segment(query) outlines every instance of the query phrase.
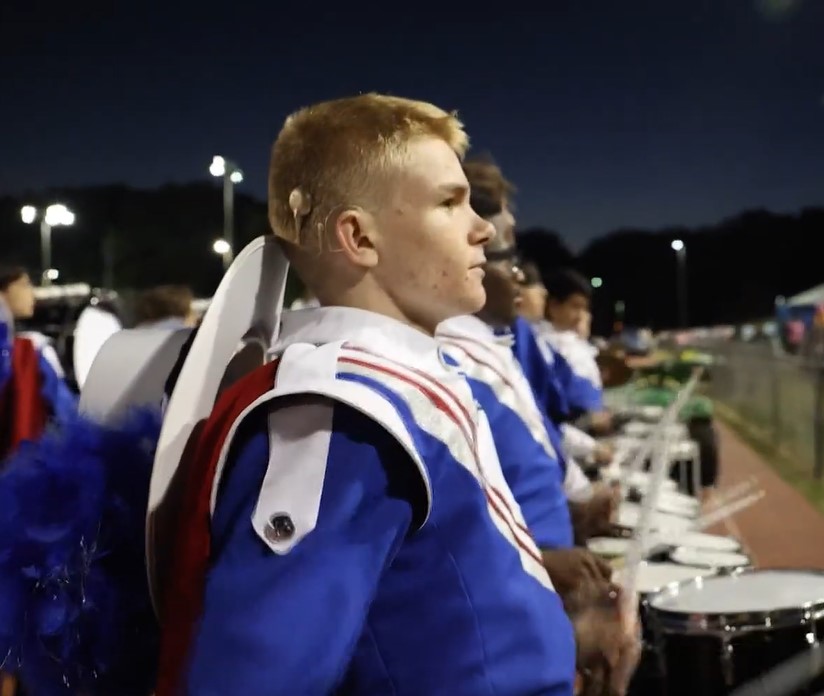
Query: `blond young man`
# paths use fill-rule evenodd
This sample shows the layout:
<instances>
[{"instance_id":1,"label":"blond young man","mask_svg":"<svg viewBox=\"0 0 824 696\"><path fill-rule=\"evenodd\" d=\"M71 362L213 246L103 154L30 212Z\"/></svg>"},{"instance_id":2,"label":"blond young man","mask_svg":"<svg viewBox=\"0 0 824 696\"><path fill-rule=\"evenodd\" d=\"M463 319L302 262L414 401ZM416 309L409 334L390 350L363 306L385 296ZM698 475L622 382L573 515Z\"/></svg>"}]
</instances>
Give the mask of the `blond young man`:
<instances>
[{"instance_id":1,"label":"blond young man","mask_svg":"<svg viewBox=\"0 0 824 696\"><path fill-rule=\"evenodd\" d=\"M469 205L469 188L460 164L468 139L455 116L427 103L371 94L314 105L289 116L273 147L269 184L270 221L294 269L323 306L286 314L273 362L243 378L223 395L201 431L193 489L218 491L211 520L209 564L202 572L188 562L182 545L167 606L189 594L188 611L172 612L164 627L159 696L222 694L445 694L570 695L575 687L575 649L572 629L502 473L487 422L462 375L444 359L433 336L436 326L449 317L475 313L484 305L484 246L495 232ZM216 472L208 463L216 449L229 454Z\"/></svg>"}]
</instances>

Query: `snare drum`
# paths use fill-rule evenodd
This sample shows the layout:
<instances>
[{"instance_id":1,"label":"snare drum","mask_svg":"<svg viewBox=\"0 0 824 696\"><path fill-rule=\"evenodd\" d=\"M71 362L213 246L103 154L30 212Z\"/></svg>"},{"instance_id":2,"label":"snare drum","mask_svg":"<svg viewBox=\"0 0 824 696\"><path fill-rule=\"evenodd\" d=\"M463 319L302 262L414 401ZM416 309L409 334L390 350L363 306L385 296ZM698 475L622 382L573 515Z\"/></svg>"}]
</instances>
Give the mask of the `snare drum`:
<instances>
[{"instance_id":1,"label":"snare drum","mask_svg":"<svg viewBox=\"0 0 824 696\"><path fill-rule=\"evenodd\" d=\"M642 563L639 567L637 579L637 588L639 595L639 617L641 625L643 641L643 650L641 659L629 687L628 696L662 696L664 680L664 662L661 656L657 654L654 647L655 643L651 624L647 616L649 599L662 589L678 583L714 574L714 570L697 567L693 568L671 563ZM626 571L617 571L612 578L620 585Z\"/></svg>"},{"instance_id":2,"label":"snare drum","mask_svg":"<svg viewBox=\"0 0 824 696\"><path fill-rule=\"evenodd\" d=\"M587 548L594 554L606 559L617 559L626 556L632 540L626 538L604 537L593 537L587 541Z\"/></svg>"},{"instance_id":3,"label":"snare drum","mask_svg":"<svg viewBox=\"0 0 824 696\"><path fill-rule=\"evenodd\" d=\"M652 515L651 528L669 534L689 531L693 529L695 521L682 516L668 514L655 510ZM642 507L638 504L624 501L619 505L617 513L617 526L627 530L633 530L639 526Z\"/></svg>"},{"instance_id":4,"label":"snare drum","mask_svg":"<svg viewBox=\"0 0 824 696\"><path fill-rule=\"evenodd\" d=\"M646 617L652 629L656 652L662 660L665 672L665 695L673 696L721 696L761 675L803 651L816 641L824 628L824 572L789 570L746 570L725 576L706 577L666 588L650 598L646 607ZM822 688L821 680L817 680L813 694Z\"/></svg>"}]
</instances>

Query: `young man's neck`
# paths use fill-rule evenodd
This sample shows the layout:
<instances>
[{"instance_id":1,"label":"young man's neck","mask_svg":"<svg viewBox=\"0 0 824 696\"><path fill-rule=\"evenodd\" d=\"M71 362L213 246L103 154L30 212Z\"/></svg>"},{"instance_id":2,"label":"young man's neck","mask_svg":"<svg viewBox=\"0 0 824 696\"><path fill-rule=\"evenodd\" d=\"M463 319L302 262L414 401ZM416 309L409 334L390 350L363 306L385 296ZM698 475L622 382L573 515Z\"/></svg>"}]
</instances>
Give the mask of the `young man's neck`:
<instances>
[{"instance_id":1,"label":"young man's neck","mask_svg":"<svg viewBox=\"0 0 824 696\"><path fill-rule=\"evenodd\" d=\"M429 336L434 336L436 326L428 326L423 322L416 320L404 313L390 297L384 293L356 287L342 292L335 293L334 298L318 295L318 300L321 306L337 306L358 309L389 317Z\"/></svg>"}]
</instances>

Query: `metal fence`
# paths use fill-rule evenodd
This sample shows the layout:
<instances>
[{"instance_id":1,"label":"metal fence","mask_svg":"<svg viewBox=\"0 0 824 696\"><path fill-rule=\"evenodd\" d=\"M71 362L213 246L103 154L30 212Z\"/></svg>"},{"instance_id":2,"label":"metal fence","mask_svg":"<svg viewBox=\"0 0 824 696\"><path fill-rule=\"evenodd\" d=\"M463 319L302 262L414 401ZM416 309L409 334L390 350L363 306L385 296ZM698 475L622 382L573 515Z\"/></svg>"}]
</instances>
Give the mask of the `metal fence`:
<instances>
[{"instance_id":1,"label":"metal fence","mask_svg":"<svg viewBox=\"0 0 824 696\"><path fill-rule=\"evenodd\" d=\"M824 474L824 361L804 358L778 353L770 343L727 342L701 347L710 351L717 358L708 387L709 393L715 400L732 409L742 418L760 431L772 446L786 454L795 462L800 472L820 480Z\"/></svg>"}]
</instances>

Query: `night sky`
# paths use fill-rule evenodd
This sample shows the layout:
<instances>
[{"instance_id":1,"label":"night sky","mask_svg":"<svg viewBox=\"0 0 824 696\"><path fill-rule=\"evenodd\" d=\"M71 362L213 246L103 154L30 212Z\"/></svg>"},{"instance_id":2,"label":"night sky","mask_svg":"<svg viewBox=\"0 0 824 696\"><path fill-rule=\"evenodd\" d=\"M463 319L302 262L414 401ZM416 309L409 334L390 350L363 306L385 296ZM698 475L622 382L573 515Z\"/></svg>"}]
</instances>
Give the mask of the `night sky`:
<instances>
[{"instance_id":1,"label":"night sky","mask_svg":"<svg viewBox=\"0 0 824 696\"><path fill-rule=\"evenodd\" d=\"M204 178L213 154L222 154L238 162L247 177L242 189L263 198L269 147L287 113L316 100L374 90L430 100L461 112L476 150L490 151L518 187L519 224L553 227L574 247L618 227L711 224L751 206L789 212L824 202L824 0L545 0L543 10L513 11L514 5L472 5L473 10L431 4L416 14L411 3L383 3L346 10L321 10L323 4L274 2L184 3L150 16L144 4L65 3L4 1L0 14L0 195L47 187L123 182L142 187Z\"/></svg>"}]
</instances>

